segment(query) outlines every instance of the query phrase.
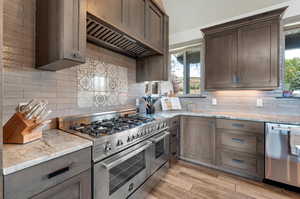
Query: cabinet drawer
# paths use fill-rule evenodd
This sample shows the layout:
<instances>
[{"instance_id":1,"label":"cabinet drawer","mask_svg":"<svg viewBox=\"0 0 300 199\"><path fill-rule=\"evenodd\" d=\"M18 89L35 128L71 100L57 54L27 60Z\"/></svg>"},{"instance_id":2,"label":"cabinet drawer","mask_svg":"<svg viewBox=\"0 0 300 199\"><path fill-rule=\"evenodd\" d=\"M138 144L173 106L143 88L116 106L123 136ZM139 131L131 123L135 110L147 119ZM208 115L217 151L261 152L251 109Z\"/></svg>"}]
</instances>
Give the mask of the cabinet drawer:
<instances>
[{"instance_id":1,"label":"cabinet drawer","mask_svg":"<svg viewBox=\"0 0 300 199\"><path fill-rule=\"evenodd\" d=\"M238 130L255 132L264 134L264 124L265 123L261 122L243 121L235 120L217 119L217 128L226 129Z\"/></svg>"},{"instance_id":2,"label":"cabinet drawer","mask_svg":"<svg viewBox=\"0 0 300 199\"><path fill-rule=\"evenodd\" d=\"M251 153L252 154L256 154L257 152L257 137L254 133L254 135L247 135L240 133L241 134L234 133L230 133L230 131L228 131L218 130L217 139L217 145L218 147L227 148L238 151L243 152Z\"/></svg>"},{"instance_id":3,"label":"cabinet drawer","mask_svg":"<svg viewBox=\"0 0 300 199\"><path fill-rule=\"evenodd\" d=\"M91 167L91 148L87 148L49 161L26 169L20 171L6 176L4 176L4 192L5 198L10 199L29 198L47 189L65 181L66 180L87 170Z\"/></svg>"},{"instance_id":4,"label":"cabinet drawer","mask_svg":"<svg viewBox=\"0 0 300 199\"><path fill-rule=\"evenodd\" d=\"M226 169L227 169L238 172L257 176L257 170L258 166L257 163L257 159L254 157L247 156L242 154L228 152L226 151L219 151L218 156L218 166L220 166Z\"/></svg>"}]
</instances>

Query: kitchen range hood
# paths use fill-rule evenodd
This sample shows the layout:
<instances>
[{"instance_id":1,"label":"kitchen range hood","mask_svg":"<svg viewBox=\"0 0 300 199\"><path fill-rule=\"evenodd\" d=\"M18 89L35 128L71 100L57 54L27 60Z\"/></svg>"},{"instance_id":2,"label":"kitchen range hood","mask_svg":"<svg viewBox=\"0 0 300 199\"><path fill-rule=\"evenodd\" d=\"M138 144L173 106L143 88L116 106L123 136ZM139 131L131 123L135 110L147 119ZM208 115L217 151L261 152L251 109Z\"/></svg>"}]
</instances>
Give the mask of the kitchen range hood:
<instances>
[{"instance_id":1,"label":"kitchen range hood","mask_svg":"<svg viewBox=\"0 0 300 199\"><path fill-rule=\"evenodd\" d=\"M107 48L111 50L131 57L136 58L144 57L158 54L157 52L139 41L136 40L111 25L91 14L87 13L87 19L86 23L87 27L87 40L90 42L102 47Z\"/></svg>"}]
</instances>

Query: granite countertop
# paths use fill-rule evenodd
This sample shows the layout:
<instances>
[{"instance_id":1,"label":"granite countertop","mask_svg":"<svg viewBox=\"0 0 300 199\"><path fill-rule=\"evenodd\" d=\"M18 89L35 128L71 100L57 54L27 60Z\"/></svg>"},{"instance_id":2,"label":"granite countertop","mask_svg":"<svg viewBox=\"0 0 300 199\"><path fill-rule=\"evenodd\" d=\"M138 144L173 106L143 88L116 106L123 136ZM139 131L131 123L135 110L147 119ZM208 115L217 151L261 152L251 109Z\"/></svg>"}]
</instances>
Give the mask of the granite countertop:
<instances>
[{"instance_id":1,"label":"granite countertop","mask_svg":"<svg viewBox=\"0 0 300 199\"><path fill-rule=\"evenodd\" d=\"M248 121L263 122L276 123L289 124L296 125L300 125L300 116L281 115L261 114L242 113L232 112L221 112L199 111L189 112L187 111L163 111L152 115L152 117L157 118L171 118L177 116L192 116L207 117L211 117L221 119L226 119L243 120Z\"/></svg>"},{"instance_id":2,"label":"granite countertop","mask_svg":"<svg viewBox=\"0 0 300 199\"><path fill-rule=\"evenodd\" d=\"M3 174L6 175L11 174L18 171L50 160L82 149L92 146L92 142L74 135L56 129L45 131L44 130L42 139L26 144L22 145L16 144L3 144Z\"/></svg>"}]
</instances>

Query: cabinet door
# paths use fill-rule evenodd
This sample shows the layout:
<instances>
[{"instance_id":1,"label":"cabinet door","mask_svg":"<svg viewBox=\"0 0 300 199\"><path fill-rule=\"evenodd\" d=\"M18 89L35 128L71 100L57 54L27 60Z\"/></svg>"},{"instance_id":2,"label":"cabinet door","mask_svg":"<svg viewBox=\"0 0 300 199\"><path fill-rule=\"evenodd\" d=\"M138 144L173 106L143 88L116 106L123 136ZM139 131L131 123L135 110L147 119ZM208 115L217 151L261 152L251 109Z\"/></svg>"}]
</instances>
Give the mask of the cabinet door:
<instances>
[{"instance_id":1,"label":"cabinet door","mask_svg":"<svg viewBox=\"0 0 300 199\"><path fill-rule=\"evenodd\" d=\"M84 0L74 0L72 1L63 1L65 10L64 11L64 29L64 35L63 39L64 43L63 45L65 58L71 60L85 62L86 40L86 1Z\"/></svg>"},{"instance_id":2,"label":"cabinet door","mask_svg":"<svg viewBox=\"0 0 300 199\"><path fill-rule=\"evenodd\" d=\"M67 0L36 0L36 49L37 47L36 62L37 68L54 71L66 68L85 63L86 35L86 0L75 0L71 1Z\"/></svg>"},{"instance_id":3,"label":"cabinet door","mask_svg":"<svg viewBox=\"0 0 300 199\"><path fill-rule=\"evenodd\" d=\"M135 36L139 39L144 40L145 38L145 14L146 4L146 0L125 0L125 23L127 31Z\"/></svg>"},{"instance_id":4,"label":"cabinet door","mask_svg":"<svg viewBox=\"0 0 300 199\"><path fill-rule=\"evenodd\" d=\"M168 16L164 16L164 32L163 36L164 40L163 45L163 55L156 55L137 59L137 67L136 80L137 82L152 81L168 81L169 71L169 20Z\"/></svg>"},{"instance_id":5,"label":"cabinet door","mask_svg":"<svg viewBox=\"0 0 300 199\"><path fill-rule=\"evenodd\" d=\"M239 29L238 34L238 67L240 80L239 87L244 88L274 88L278 87L278 71L279 67L278 62L279 54L279 24L278 20L273 22L271 21L243 27Z\"/></svg>"},{"instance_id":6,"label":"cabinet door","mask_svg":"<svg viewBox=\"0 0 300 199\"><path fill-rule=\"evenodd\" d=\"M212 89L223 89L236 87L237 78L236 74L237 52L237 31L228 31L226 32L218 33L211 35L205 37L206 46L205 71L205 89L209 90Z\"/></svg>"},{"instance_id":7,"label":"cabinet door","mask_svg":"<svg viewBox=\"0 0 300 199\"><path fill-rule=\"evenodd\" d=\"M214 164L215 160L215 120L210 118L190 117L183 117L181 123L182 128L180 134L180 157L187 160L194 161L199 163Z\"/></svg>"},{"instance_id":8,"label":"cabinet door","mask_svg":"<svg viewBox=\"0 0 300 199\"><path fill-rule=\"evenodd\" d=\"M34 199L67 199L65 198L72 199L91 199L92 192L91 181L91 171L90 169L70 179L47 190L31 198Z\"/></svg>"},{"instance_id":9,"label":"cabinet door","mask_svg":"<svg viewBox=\"0 0 300 199\"><path fill-rule=\"evenodd\" d=\"M163 23L164 23L163 17L163 13L149 0L147 2L146 27L146 39L148 43L157 49L161 51L162 51L163 47L163 36L164 32L163 31L164 27Z\"/></svg>"},{"instance_id":10,"label":"cabinet door","mask_svg":"<svg viewBox=\"0 0 300 199\"><path fill-rule=\"evenodd\" d=\"M122 27L123 19L124 1L122 0L88 0L88 2L87 11L91 14L110 24L115 26L119 28Z\"/></svg>"}]
</instances>

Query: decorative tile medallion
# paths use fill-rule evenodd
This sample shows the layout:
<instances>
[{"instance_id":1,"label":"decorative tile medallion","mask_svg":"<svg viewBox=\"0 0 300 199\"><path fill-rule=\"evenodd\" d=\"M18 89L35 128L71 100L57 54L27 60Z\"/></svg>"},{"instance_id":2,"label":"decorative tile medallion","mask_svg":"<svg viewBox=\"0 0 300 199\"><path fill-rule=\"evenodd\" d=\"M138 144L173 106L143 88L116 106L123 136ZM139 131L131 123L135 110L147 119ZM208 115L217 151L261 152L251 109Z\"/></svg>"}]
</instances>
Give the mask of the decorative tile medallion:
<instances>
[{"instance_id":1,"label":"decorative tile medallion","mask_svg":"<svg viewBox=\"0 0 300 199\"><path fill-rule=\"evenodd\" d=\"M128 95L128 72L127 68L110 64L107 64L95 57L88 57L86 63L77 67L78 96L78 105L85 108L90 107L99 107L123 105L126 104Z\"/></svg>"}]
</instances>

